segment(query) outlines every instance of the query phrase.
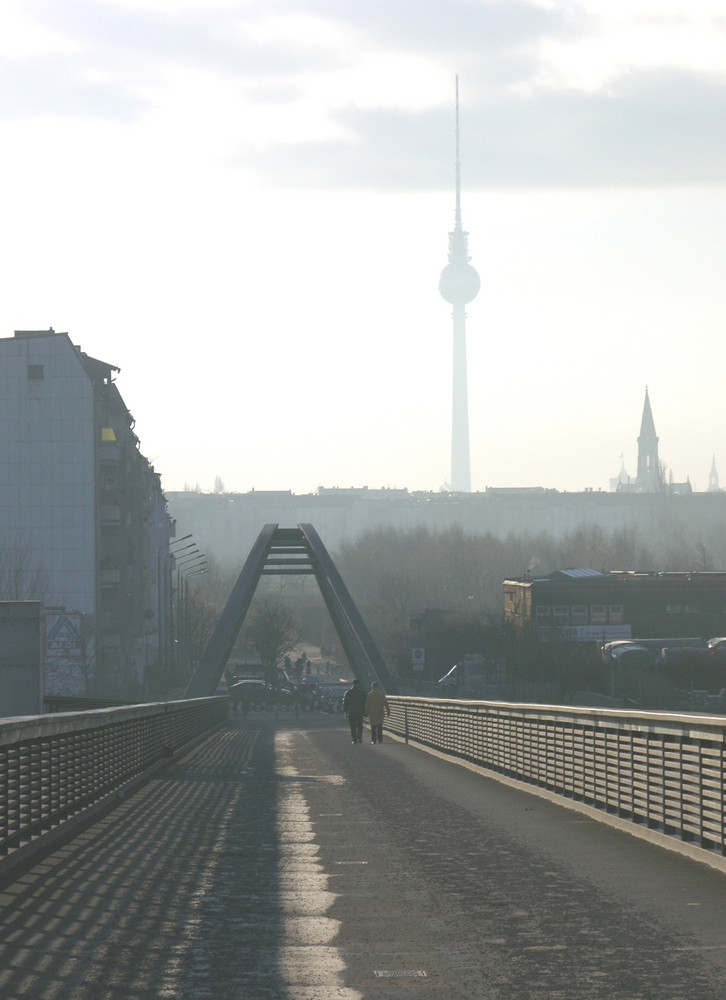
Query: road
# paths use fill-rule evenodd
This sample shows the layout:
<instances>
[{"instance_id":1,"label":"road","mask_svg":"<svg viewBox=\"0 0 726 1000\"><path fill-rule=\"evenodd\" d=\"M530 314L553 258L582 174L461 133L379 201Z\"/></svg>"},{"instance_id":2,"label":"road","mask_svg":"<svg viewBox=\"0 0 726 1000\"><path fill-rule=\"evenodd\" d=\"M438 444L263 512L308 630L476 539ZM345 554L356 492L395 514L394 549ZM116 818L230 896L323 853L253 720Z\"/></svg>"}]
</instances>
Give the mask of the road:
<instances>
[{"instance_id":1,"label":"road","mask_svg":"<svg viewBox=\"0 0 726 1000\"><path fill-rule=\"evenodd\" d=\"M122 1000L238 1000L359 1000L418 997L430 1000L722 1000L726 993L726 875L389 738L380 745L354 745L337 718L235 718L128 797L117 808L3 884L0 896L0 1000Z\"/></svg>"}]
</instances>

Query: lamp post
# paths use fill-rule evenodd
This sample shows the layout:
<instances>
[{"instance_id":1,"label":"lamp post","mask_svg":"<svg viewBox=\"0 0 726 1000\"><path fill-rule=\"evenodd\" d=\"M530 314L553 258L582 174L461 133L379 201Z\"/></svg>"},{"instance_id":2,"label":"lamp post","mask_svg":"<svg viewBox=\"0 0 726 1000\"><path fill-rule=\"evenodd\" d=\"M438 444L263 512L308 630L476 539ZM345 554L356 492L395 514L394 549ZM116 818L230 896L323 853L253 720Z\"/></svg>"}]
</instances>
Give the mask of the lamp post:
<instances>
[{"instance_id":1,"label":"lamp post","mask_svg":"<svg viewBox=\"0 0 726 1000\"><path fill-rule=\"evenodd\" d=\"M187 673L186 669L189 649L188 596L186 581L186 577L206 567L206 556L197 550L194 545L195 550L176 563L177 575L176 601L177 617L177 673Z\"/></svg>"},{"instance_id":2,"label":"lamp post","mask_svg":"<svg viewBox=\"0 0 726 1000\"><path fill-rule=\"evenodd\" d=\"M187 674L191 676L196 660L195 653L198 653L198 629L195 630L190 609L190 598L189 579L207 572L206 562L202 562L198 566L191 565L182 571L182 585L181 583L184 630L184 651Z\"/></svg>"},{"instance_id":3,"label":"lamp post","mask_svg":"<svg viewBox=\"0 0 726 1000\"><path fill-rule=\"evenodd\" d=\"M163 687L166 683L172 658L174 631L173 613L172 558L178 552L194 545L189 540L193 537L190 533L179 538L171 538L159 546L157 553L157 618L160 678ZM174 548L184 542L190 542L181 549Z\"/></svg>"}]
</instances>

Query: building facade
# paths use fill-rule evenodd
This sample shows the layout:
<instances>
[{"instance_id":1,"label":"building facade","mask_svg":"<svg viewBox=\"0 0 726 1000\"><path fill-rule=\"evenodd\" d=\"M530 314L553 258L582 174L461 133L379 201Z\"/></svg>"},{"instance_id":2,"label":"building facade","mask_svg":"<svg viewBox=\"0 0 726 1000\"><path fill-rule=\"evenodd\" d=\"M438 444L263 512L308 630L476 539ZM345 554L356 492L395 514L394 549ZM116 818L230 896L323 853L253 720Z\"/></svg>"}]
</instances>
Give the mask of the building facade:
<instances>
[{"instance_id":1,"label":"building facade","mask_svg":"<svg viewBox=\"0 0 726 1000\"><path fill-rule=\"evenodd\" d=\"M328 549L334 554L369 531L381 529L444 531L455 528L476 534L491 534L500 540L516 534L543 535L559 540L577 530L596 527L606 532L633 531L644 544L660 545L664 540L702 542L716 566L726 566L726 492L677 494L595 491L572 493L541 489L493 489L467 495L386 489L319 489L315 494L296 495L289 491L252 491L245 493L168 492L169 509L180 535L193 531L199 545L225 568L239 572L261 529L269 522L287 526L312 522Z\"/></svg>"},{"instance_id":2,"label":"building facade","mask_svg":"<svg viewBox=\"0 0 726 1000\"><path fill-rule=\"evenodd\" d=\"M67 625L80 621L79 653L64 664L61 656L46 677L47 694L76 694L134 699L146 693L152 677L163 672L170 645L169 548L173 528L158 475L140 451L133 418L116 387L117 367L90 357L73 344L67 334L50 331L17 331L14 337L0 339L0 527L0 599L39 598L57 616L67 614ZM16 566L15 593L8 592L11 583L1 567Z\"/></svg>"},{"instance_id":3,"label":"building facade","mask_svg":"<svg viewBox=\"0 0 726 1000\"><path fill-rule=\"evenodd\" d=\"M555 572L544 578L507 580L503 583L505 620L518 629L534 628L542 639L554 638L578 641L608 641L633 638L708 638L726 635L726 572L684 572L642 573L617 571L605 573L587 569L573 569Z\"/></svg>"}]
</instances>

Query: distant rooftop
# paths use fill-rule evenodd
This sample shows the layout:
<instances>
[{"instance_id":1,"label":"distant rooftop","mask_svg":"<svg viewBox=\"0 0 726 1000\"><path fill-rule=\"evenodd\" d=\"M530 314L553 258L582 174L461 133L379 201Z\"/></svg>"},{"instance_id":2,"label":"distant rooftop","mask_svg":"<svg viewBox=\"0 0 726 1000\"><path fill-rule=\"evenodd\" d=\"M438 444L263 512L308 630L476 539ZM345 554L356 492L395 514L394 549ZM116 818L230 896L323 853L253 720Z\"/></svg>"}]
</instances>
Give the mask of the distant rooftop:
<instances>
[{"instance_id":1,"label":"distant rooftop","mask_svg":"<svg viewBox=\"0 0 726 1000\"><path fill-rule=\"evenodd\" d=\"M22 339L27 339L51 336L55 335L57 333L52 327L47 330L18 330L14 331L15 338Z\"/></svg>"},{"instance_id":2,"label":"distant rooftop","mask_svg":"<svg viewBox=\"0 0 726 1000\"><path fill-rule=\"evenodd\" d=\"M568 569L555 571L551 576L564 576L570 578L586 578L601 577L604 575L602 572L586 568L576 569L578 568L570 568Z\"/></svg>"}]
</instances>

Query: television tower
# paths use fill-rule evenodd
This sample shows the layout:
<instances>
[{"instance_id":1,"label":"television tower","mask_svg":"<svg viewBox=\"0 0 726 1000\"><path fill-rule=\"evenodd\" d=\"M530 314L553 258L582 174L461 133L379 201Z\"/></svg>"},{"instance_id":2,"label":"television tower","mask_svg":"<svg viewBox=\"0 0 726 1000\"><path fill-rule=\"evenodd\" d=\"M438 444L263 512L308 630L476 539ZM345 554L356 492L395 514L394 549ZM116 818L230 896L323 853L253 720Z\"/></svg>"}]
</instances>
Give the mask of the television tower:
<instances>
[{"instance_id":1,"label":"television tower","mask_svg":"<svg viewBox=\"0 0 726 1000\"><path fill-rule=\"evenodd\" d=\"M468 246L468 233L462 229L460 199L459 114L458 75L456 81L456 164L455 168L456 190L455 225L449 236L448 264L442 271L439 282L439 291L442 297L453 306L453 390L452 415L451 488L457 492L471 492L467 375L466 346L466 304L475 298L480 288L480 278L474 267L469 263Z\"/></svg>"}]
</instances>

